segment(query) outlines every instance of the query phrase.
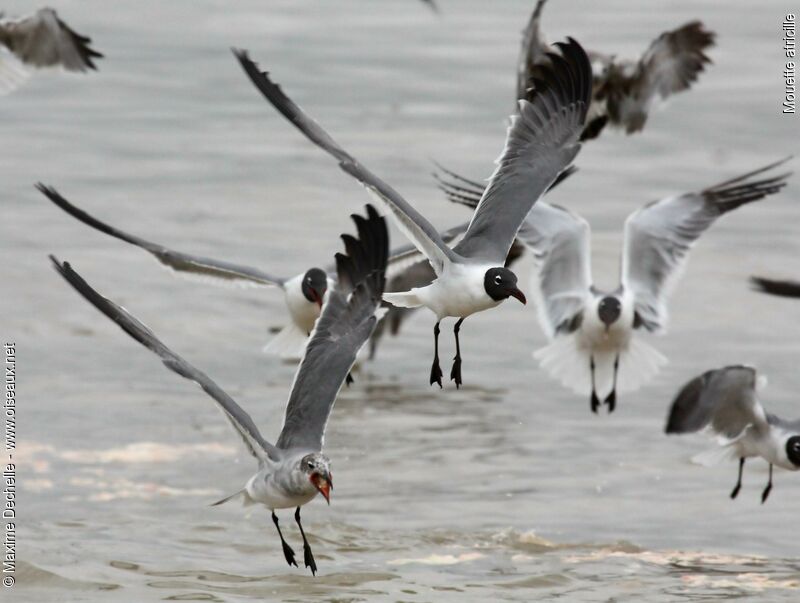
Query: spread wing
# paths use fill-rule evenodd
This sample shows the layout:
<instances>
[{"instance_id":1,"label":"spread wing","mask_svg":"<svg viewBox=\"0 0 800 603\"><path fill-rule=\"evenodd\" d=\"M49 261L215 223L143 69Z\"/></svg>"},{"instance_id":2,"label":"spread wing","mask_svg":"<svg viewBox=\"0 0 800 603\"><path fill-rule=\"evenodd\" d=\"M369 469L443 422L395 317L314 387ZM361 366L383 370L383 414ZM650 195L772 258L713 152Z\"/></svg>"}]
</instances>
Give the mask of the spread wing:
<instances>
[{"instance_id":1,"label":"spread wing","mask_svg":"<svg viewBox=\"0 0 800 603\"><path fill-rule=\"evenodd\" d=\"M547 0L538 0L527 24L522 33L522 41L518 61L516 99L523 99L527 97L527 93L537 65L547 60L546 55L549 49L541 31L540 23L542 10Z\"/></svg>"},{"instance_id":2,"label":"spread wing","mask_svg":"<svg viewBox=\"0 0 800 603\"><path fill-rule=\"evenodd\" d=\"M330 135L315 121L303 112L301 108L285 95L281 88L270 79L268 73L260 71L259 67L250 59L246 51L234 50L235 55L248 76L269 102L311 141L336 159L341 169L357 180L385 204L395 218L400 229L419 250L427 257L438 274L446 263L455 260L456 256L442 239L438 231L395 190L369 170L334 141Z\"/></svg>"},{"instance_id":3,"label":"spread wing","mask_svg":"<svg viewBox=\"0 0 800 603\"><path fill-rule=\"evenodd\" d=\"M756 290L773 295L785 297L797 298L800 297L800 282L796 281L770 279L756 276L752 276L750 280Z\"/></svg>"},{"instance_id":4,"label":"spread wing","mask_svg":"<svg viewBox=\"0 0 800 603\"><path fill-rule=\"evenodd\" d=\"M306 348L304 357L297 371L287 406L284 425L277 443L280 449L297 448L321 450L325 428L336 397L355 360L357 353L373 332L377 321L376 312L380 306L385 283L385 273L388 254L388 234L385 221L374 208L368 205L366 218L353 214L358 232L358 239L348 235L342 235L347 254L336 254L338 280L334 289L329 291L327 300Z\"/></svg>"},{"instance_id":5,"label":"spread wing","mask_svg":"<svg viewBox=\"0 0 800 603\"><path fill-rule=\"evenodd\" d=\"M198 384L209 396L213 398L242 439L249 452L260 462L266 461L266 456L277 461L280 457L280 452L263 438L251 418L235 401L204 373L195 368L161 342L151 330L123 308L98 293L66 262L61 263L55 257L50 256L56 270L75 290L134 339L159 356L166 367L181 376Z\"/></svg>"},{"instance_id":6,"label":"spread wing","mask_svg":"<svg viewBox=\"0 0 800 603\"><path fill-rule=\"evenodd\" d=\"M728 441L735 439L746 429L751 426L757 430L768 429L767 416L757 397L756 388L756 369L745 366L729 366L724 368L709 371L689 381L679 392L672 403L665 429L666 433L687 433L709 428L715 434Z\"/></svg>"},{"instance_id":7,"label":"spread wing","mask_svg":"<svg viewBox=\"0 0 800 603\"><path fill-rule=\"evenodd\" d=\"M260 285L271 285L282 286L286 279L270 275L258 269L219 260L179 252L122 231L99 220L70 203L53 188L40 183L35 187L57 206L75 218L94 229L141 248L150 253L162 264L175 271L230 281Z\"/></svg>"},{"instance_id":8,"label":"spread wing","mask_svg":"<svg viewBox=\"0 0 800 603\"><path fill-rule=\"evenodd\" d=\"M531 210L517 236L531 252L534 260L533 280L536 284L534 292L540 325L550 339L558 334L571 332L577 328L592 284L590 248L590 228L587 221L564 208L539 201Z\"/></svg>"},{"instance_id":9,"label":"spread wing","mask_svg":"<svg viewBox=\"0 0 800 603\"><path fill-rule=\"evenodd\" d=\"M704 51L714 44L715 33L707 31L700 21L692 21L672 31L662 33L650 46L638 62L630 79L621 78L617 83L620 89L608 91L609 99L609 110L616 120L624 124L628 133L641 130L646 120L647 113L654 101L665 99L672 94L688 89L710 61Z\"/></svg>"},{"instance_id":10,"label":"spread wing","mask_svg":"<svg viewBox=\"0 0 800 603\"><path fill-rule=\"evenodd\" d=\"M441 174L436 172L432 174L437 183L437 187L444 192L447 199L451 202L467 206L474 210L479 203L486 189L485 184L462 176L437 163L436 165ZM575 165L571 165L562 171L546 191L548 193L569 177L579 170Z\"/></svg>"},{"instance_id":11,"label":"spread wing","mask_svg":"<svg viewBox=\"0 0 800 603\"><path fill-rule=\"evenodd\" d=\"M629 216L625 224L622 266L622 285L633 294L638 322L649 331L660 331L665 328L667 320L666 300L693 244L720 216L745 204L762 199L779 191L785 186L788 173L761 179L754 178L788 160L780 161L698 192L665 199L646 205Z\"/></svg>"},{"instance_id":12,"label":"spread wing","mask_svg":"<svg viewBox=\"0 0 800 603\"><path fill-rule=\"evenodd\" d=\"M104 56L90 47L91 39L77 33L67 26L52 9L44 8L32 15L18 20L0 20L0 44L4 45L25 64L37 67L60 66L69 71L85 71L96 68L93 60Z\"/></svg>"},{"instance_id":13,"label":"spread wing","mask_svg":"<svg viewBox=\"0 0 800 603\"><path fill-rule=\"evenodd\" d=\"M432 274L433 269L424 254L419 251L415 245L411 244L406 244L391 250L389 254L386 271L387 281L392 280L395 276L400 276L408 270L413 269L419 264L425 265ZM469 223L465 222L440 233L442 239L446 244L451 245L456 240L460 238L466 231ZM331 264L326 271L330 274L335 274L336 270L336 266ZM400 291L400 289L395 289L387 288L387 291Z\"/></svg>"},{"instance_id":14,"label":"spread wing","mask_svg":"<svg viewBox=\"0 0 800 603\"><path fill-rule=\"evenodd\" d=\"M572 161L580 149L578 138L583 127L591 95L592 81L591 65L582 47L571 38L567 43L556 44L563 56L549 54L551 65L540 66L541 79L535 78L530 100L519 100L519 114L513 116L507 135L506 144L479 204L476 209L465 237L452 249L459 255L481 261L499 264L505 261L509 249L525 217L538 199Z\"/></svg>"}]
</instances>

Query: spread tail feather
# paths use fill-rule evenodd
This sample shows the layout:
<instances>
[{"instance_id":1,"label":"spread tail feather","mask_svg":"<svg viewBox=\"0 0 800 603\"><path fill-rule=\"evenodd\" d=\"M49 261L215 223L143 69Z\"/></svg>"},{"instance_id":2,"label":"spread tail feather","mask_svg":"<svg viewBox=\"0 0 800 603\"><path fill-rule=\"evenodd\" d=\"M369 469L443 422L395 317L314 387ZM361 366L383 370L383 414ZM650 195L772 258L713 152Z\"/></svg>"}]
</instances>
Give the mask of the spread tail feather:
<instances>
[{"instance_id":1,"label":"spread tail feather","mask_svg":"<svg viewBox=\"0 0 800 603\"><path fill-rule=\"evenodd\" d=\"M4 46L0 46L0 95L8 94L24 83L30 76L29 70Z\"/></svg>"},{"instance_id":2,"label":"spread tail feather","mask_svg":"<svg viewBox=\"0 0 800 603\"><path fill-rule=\"evenodd\" d=\"M697 454L690 459L692 463L706 467L714 466L724 461L729 461L737 459L738 455L735 446L729 444L724 446L719 446L702 452Z\"/></svg>"},{"instance_id":3,"label":"spread tail feather","mask_svg":"<svg viewBox=\"0 0 800 603\"><path fill-rule=\"evenodd\" d=\"M278 356L285 359L301 359L303 355L308 338L308 335L293 323L291 323L286 326L271 340L265 345L262 351L265 353Z\"/></svg>"},{"instance_id":4,"label":"spread tail feather","mask_svg":"<svg viewBox=\"0 0 800 603\"><path fill-rule=\"evenodd\" d=\"M592 389L589 348L583 347L576 335L557 337L546 346L534 352L534 356L545 371L563 385L579 394L589 395ZM620 352L617 380L617 392L623 392L636 390L656 375L667 360L663 355L648 344L634 337L625 349ZM595 365L595 392L603 400L613 389L613 368L616 356L614 351L596 351L593 356Z\"/></svg>"},{"instance_id":5,"label":"spread tail feather","mask_svg":"<svg viewBox=\"0 0 800 603\"><path fill-rule=\"evenodd\" d=\"M422 303L418 296L413 291L385 293L383 295L383 299L387 302L396 307L409 308L421 307Z\"/></svg>"},{"instance_id":6,"label":"spread tail feather","mask_svg":"<svg viewBox=\"0 0 800 603\"><path fill-rule=\"evenodd\" d=\"M255 503L253 501L249 496L246 491L246 489L243 489L211 504L210 506L218 506L228 502L242 495L243 501L243 506L249 506Z\"/></svg>"}]
</instances>

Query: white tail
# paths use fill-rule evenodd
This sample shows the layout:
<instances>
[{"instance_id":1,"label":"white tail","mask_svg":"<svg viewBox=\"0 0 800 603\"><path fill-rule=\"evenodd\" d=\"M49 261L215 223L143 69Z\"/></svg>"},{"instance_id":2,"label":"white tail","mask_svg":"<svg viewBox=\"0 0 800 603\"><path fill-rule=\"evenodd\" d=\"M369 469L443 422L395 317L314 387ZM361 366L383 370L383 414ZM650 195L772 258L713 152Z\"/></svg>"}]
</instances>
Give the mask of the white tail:
<instances>
[{"instance_id":1,"label":"white tail","mask_svg":"<svg viewBox=\"0 0 800 603\"><path fill-rule=\"evenodd\" d=\"M308 338L307 334L293 323L291 323L286 326L271 340L264 346L263 351L265 353L278 356L284 359L294 359L298 360L302 358Z\"/></svg>"},{"instance_id":2,"label":"white tail","mask_svg":"<svg viewBox=\"0 0 800 603\"><path fill-rule=\"evenodd\" d=\"M590 350L582 344L576 335L557 337L548 345L534 352L534 356L539 362L542 368L566 387L580 394L590 395L591 389ZM650 345L633 337L626 348L620 352L617 386L619 392L632 391L639 388L657 374L667 359ZM609 350L594 351L593 357L595 366L595 392L601 400L610 393L613 387L613 377L616 352Z\"/></svg>"},{"instance_id":3,"label":"white tail","mask_svg":"<svg viewBox=\"0 0 800 603\"><path fill-rule=\"evenodd\" d=\"M413 308L421 306L422 303L417 295L412 291L403 292L383 293L383 299L395 307Z\"/></svg>"},{"instance_id":4,"label":"white tail","mask_svg":"<svg viewBox=\"0 0 800 603\"><path fill-rule=\"evenodd\" d=\"M213 503L209 506L218 506L233 500L241 495L242 501L244 507L254 504L254 502L247 493L245 488L235 493Z\"/></svg>"},{"instance_id":5,"label":"white tail","mask_svg":"<svg viewBox=\"0 0 800 603\"><path fill-rule=\"evenodd\" d=\"M692 457L691 461L695 464L707 467L713 466L725 461L730 461L738 458L736 447L730 444L723 446L719 446L699 453Z\"/></svg>"},{"instance_id":6,"label":"white tail","mask_svg":"<svg viewBox=\"0 0 800 603\"><path fill-rule=\"evenodd\" d=\"M4 47L0 47L0 95L8 94L23 84L30 76L30 72L9 50Z\"/></svg>"}]
</instances>

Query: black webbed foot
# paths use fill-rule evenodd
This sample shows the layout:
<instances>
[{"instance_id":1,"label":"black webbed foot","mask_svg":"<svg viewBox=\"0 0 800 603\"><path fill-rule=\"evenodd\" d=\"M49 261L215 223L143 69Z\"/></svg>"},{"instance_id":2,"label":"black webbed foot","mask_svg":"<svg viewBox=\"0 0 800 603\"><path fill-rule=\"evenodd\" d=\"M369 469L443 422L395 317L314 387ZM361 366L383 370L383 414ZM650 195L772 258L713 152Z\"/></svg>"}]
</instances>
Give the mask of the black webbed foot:
<instances>
[{"instance_id":1,"label":"black webbed foot","mask_svg":"<svg viewBox=\"0 0 800 603\"><path fill-rule=\"evenodd\" d=\"M771 491L772 487L773 470L773 466L771 463L769 466L769 478L768 483L762 494L761 502L763 505L766 501Z\"/></svg>"},{"instance_id":2,"label":"black webbed foot","mask_svg":"<svg viewBox=\"0 0 800 603\"><path fill-rule=\"evenodd\" d=\"M456 385L458 389L462 385L461 366L462 362L460 356L455 356L450 375L450 379L455 381Z\"/></svg>"},{"instance_id":3,"label":"black webbed foot","mask_svg":"<svg viewBox=\"0 0 800 603\"><path fill-rule=\"evenodd\" d=\"M745 462L745 458L743 457L739 459L739 465L737 482L735 486L730 495L730 499L735 499L738 495L742 485L743 470Z\"/></svg>"},{"instance_id":4,"label":"black webbed foot","mask_svg":"<svg viewBox=\"0 0 800 603\"><path fill-rule=\"evenodd\" d=\"M596 414L598 413L598 409L600 405L600 401L596 394L594 390L592 390L590 401L591 411Z\"/></svg>"},{"instance_id":5,"label":"black webbed foot","mask_svg":"<svg viewBox=\"0 0 800 603\"><path fill-rule=\"evenodd\" d=\"M313 555L309 545L306 541L304 544L304 559L305 567L310 569L312 571L312 575L316 575L317 570L317 566Z\"/></svg>"},{"instance_id":6,"label":"black webbed foot","mask_svg":"<svg viewBox=\"0 0 800 603\"><path fill-rule=\"evenodd\" d=\"M278 532L281 542L284 555L288 565L297 567L297 564L295 560L295 554L292 548L288 544L283 537L282 532L279 525L279 521L277 516L273 510L272 515L273 522Z\"/></svg>"},{"instance_id":7,"label":"black webbed foot","mask_svg":"<svg viewBox=\"0 0 800 603\"><path fill-rule=\"evenodd\" d=\"M431 368L430 379L430 385L437 384L442 388L442 380L443 374L440 366L438 357L435 357Z\"/></svg>"},{"instance_id":8,"label":"black webbed foot","mask_svg":"<svg viewBox=\"0 0 800 603\"><path fill-rule=\"evenodd\" d=\"M604 402L608 407L608 414L612 413L615 409L616 403L616 390L612 390L610 394L606 398Z\"/></svg>"},{"instance_id":9,"label":"black webbed foot","mask_svg":"<svg viewBox=\"0 0 800 603\"><path fill-rule=\"evenodd\" d=\"M293 550L288 543L284 540L282 540L282 546L284 555L287 562L289 566L293 566L298 567L295 558L295 554Z\"/></svg>"},{"instance_id":10,"label":"black webbed foot","mask_svg":"<svg viewBox=\"0 0 800 603\"><path fill-rule=\"evenodd\" d=\"M300 514L300 507L296 507L295 518L303 539L304 559L305 567L310 569L312 571L312 575L316 575L317 568L314 557L313 555L304 530L302 524Z\"/></svg>"}]
</instances>

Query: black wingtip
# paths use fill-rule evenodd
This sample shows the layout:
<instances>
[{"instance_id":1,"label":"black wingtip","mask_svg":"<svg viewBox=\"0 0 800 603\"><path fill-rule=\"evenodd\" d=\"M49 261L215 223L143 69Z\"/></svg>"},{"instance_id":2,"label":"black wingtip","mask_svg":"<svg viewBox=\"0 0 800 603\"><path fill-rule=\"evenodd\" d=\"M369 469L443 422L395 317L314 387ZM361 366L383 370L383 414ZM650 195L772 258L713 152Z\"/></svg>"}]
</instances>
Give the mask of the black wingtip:
<instances>
[{"instance_id":1,"label":"black wingtip","mask_svg":"<svg viewBox=\"0 0 800 603\"><path fill-rule=\"evenodd\" d=\"M341 235L347 253L337 253L335 257L338 279L337 287L348 293L364 287L373 299L380 300L385 287L385 273L389 252L388 231L385 218L371 205L367 204L365 208L366 217L358 214L350 215L357 228L358 237L347 234Z\"/></svg>"},{"instance_id":2,"label":"black wingtip","mask_svg":"<svg viewBox=\"0 0 800 603\"><path fill-rule=\"evenodd\" d=\"M546 53L547 60L536 65L532 71L525 100L532 103L537 96L546 94L549 90L564 103L579 103L581 123L585 122L592 95L592 73L591 62L581 44L571 37L567 37L566 41L554 44L555 51Z\"/></svg>"},{"instance_id":3,"label":"black wingtip","mask_svg":"<svg viewBox=\"0 0 800 603\"><path fill-rule=\"evenodd\" d=\"M782 297L800 298L800 282L788 280L771 279L757 276L750 276L750 282L754 290L760 292Z\"/></svg>"}]
</instances>

